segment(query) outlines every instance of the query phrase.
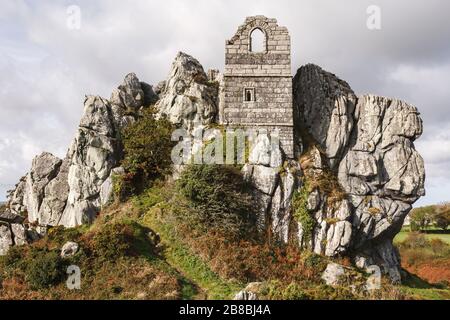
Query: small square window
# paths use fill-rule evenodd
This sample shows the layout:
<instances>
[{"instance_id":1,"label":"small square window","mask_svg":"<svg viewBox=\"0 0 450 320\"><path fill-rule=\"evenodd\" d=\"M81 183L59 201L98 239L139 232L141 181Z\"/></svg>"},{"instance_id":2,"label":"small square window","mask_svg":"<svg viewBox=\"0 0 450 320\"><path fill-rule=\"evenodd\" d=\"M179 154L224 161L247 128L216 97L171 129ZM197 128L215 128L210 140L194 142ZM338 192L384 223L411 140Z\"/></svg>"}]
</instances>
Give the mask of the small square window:
<instances>
[{"instance_id":1,"label":"small square window","mask_svg":"<svg viewBox=\"0 0 450 320\"><path fill-rule=\"evenodd\" d=\"M245 88L244 91L244 101L247 102L254 102L255 100L255 89L253 88Z\"/></svg>"}]
</instances>

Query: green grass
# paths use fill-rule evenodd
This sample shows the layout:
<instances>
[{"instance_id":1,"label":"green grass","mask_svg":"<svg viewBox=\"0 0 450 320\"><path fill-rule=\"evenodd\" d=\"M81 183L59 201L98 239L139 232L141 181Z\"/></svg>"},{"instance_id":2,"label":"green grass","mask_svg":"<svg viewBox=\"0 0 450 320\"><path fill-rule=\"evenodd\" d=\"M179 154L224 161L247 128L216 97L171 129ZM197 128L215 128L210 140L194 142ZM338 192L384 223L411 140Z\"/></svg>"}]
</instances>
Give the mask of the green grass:
<instances>
[{"instance_id":1,"label":"green grass","mask_svg":"<svg viewBox=\"0 0 450 320\"><path fill-rule=\"evenodd\" d=\"M440 233L426 233L428 234L424 234L428 240L435 239L439 239L449 244L450 244L450 234ZM407 237L409 233L410 233L409 228L403 228L401 232L397 234L397 235L394 239L394 243L396 243L403 242Z\"/></svg>"},{"instance_id":2,"label":"green grass","mask_svg":"<svg viewBox=\"0 0 450 320\"><path fill-rule=\"evenodd\" d=\"M170 225L163 223L155 217L153 210L149 210L142 218L143 223L161 235L162 243L165 246L164 255L165 260L176 269L191 282L199 287L207 297L208 299L219 300L229 299L244 286L239 283L232 283L225 281L215 274L201 258L193 253L180 239L174 232ZM201 292L195 292L192 290L183 294L187 298L200 298Z\"/></svg>"},{"instance_id":3,"label":"green grass","mask_svg":"<svg viewBox=\"0 0 450 320\"><path fill-rule=\"evenodd\" d=\"M434 285L430 284L424 280L413 274L409 274L409 276L403 282L401 289L404 293L410 296L414 299L421 300L450 300L450 290L446 289L441 289Z\"/></svg>"}]
</instances>

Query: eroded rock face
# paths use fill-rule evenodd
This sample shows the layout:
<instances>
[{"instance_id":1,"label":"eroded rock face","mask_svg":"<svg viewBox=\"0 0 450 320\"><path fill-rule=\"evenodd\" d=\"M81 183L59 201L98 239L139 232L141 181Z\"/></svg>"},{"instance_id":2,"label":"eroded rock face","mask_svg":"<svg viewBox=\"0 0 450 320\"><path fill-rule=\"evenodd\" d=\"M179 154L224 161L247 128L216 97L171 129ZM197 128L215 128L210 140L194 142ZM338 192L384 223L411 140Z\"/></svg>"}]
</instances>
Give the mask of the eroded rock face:
<instances>
[{"instance_id":1,"label":"eroded rock face","mask_svg":"<svg viewBox=\"0 0 450 320\"><path fill-rule=\"evenodd\" d=\"M62 160L49 153L45 152L33 159L31 171L28 173L26 181L26 191L24 199L26 206L28 215L28 219L31 223L35 222L39 222L39 211L45 195L45 188L53 178L55 178L61 165Z\"/></svg>"},{"instance_id":2,"label":"eroded rock face","mask_svg":"<svg viewBox=\"0 0 450 320\"><path fill-rule=\"evenodd\" d=\"M24 218L13 213L9 211L0 212L0 256L6 255L12 245L24 245L28 243L27 233L23 224Z\"/></svg>"},{"instance_id":3,"label":"eroded rock face","mask_svg":"<svg viewBox=\"0 0 450 320\"><path fill-rule=\"evenodd\" d=\"M155 104L160 114L166 114L171 122L184 128L190 131L196 126L209 124L215 121L218 111L218 85L209 82L206 74L200 63L192 57L184 53L180 52L174 61L167 81L165 81L162 88L157 88L160 93L160 100Z\"/></svg>"},{"instance_id":4,"label":"eroded rock face","mask_svg":"<svg viewBox=\"0 0 450 320\"><path fill-rule=\"evenodd\" d=\"M6 255L9 249L13 244L12 235L9 227L5 225L0 224L0 256L5 255Z\"/></svg>"},{"instance_id":5,"label":"eroded rock face","mask_svg":"<svg viewBox=\"0 0 450 320\"><path fill-rule=\"evenodd\" d=\"M84 110L76 136L71 145L65 158L62 160L48 153L44 153L34 159L29 173L17 184L15 189L10 192L8 207L15 214L27 216L30 223L37 225L36 230L45 232L47 226L63 225L67 227L72 227L85 223L91 222L99 210L102 203L101 194L102 186L111 174L111 170L117 166L122 156L122 149L118 136L119 130L135 121L141 108L155 103L158 98L151 86L139 81L135 74L131 73L126 76L123 83L113 93L110 101L97 96L88 96L85 100Z\"/></svg>"},{"instance_id":6,"label":"eroded rock face","mask_svg":"<svg viewBox=\"0 0 450 320\"><path fill-rule=\"evenodd\" d=\"M310 64L300 68L294 79L294 116L296 120L296 129L299 130L300 125L309 132L325 152L332 168L340 159L343 152L349 141L354 123L353 114L355 109L357 98L349 85L332 74L325 71L314 65Z\"/></svg>"},{"instance_id":7,"label":"eroded rock face","mask_svg":"<svg viewBox=\"0 0 450 320\"><path fill-rule=\"evenodd\" d=\"M395 281L399 281L400 277L398 270L399 258L392 244L392 239L400 230L404 220L411 209L413 203L425 194L424 186L425 174L423 159L415 149L413 143L422 133L422 121L416 108L398 100L368 95L359 98L355 114L356 126L352 142L339 167L339 180L347 193L350 194L354 213L354 220L353 224L356 232L355 248L357 252L364 251L366 265L375 264L382 266L385 272L390 274Z\"/></svg>"},{"instance_id":8,"label":"eroded rock face","mask_svg":"<svg viewBox=\"0 0 450 320\"><path fill-rule=\"evenodd\" d=\"M16 186L10 193L8 206L13 213L27 216L32 225L37 225L36 230L45 232L47 226L61 225L71 227L92 221L102 206L110 200L112 187L111 171L118 166L122 156L122 151L118 133L123 128L136 121L142 108L155 104L161 96L161 100L157 106L161 112L167 114L172 121L192 130L196 124L205 125L214 121L217 113L218 86L209 82L203 69L197 60L181 52L175 59L168 80L162 82L155 88L139 80L134 73L128 74L121 85L112 93L110 100L95 96L87 96L84 105L84 111L75 137L63 161L46 152L34 159L31 170Z\"/></svg>"},{"instance_id":9,"label":"eroded rock face","mask_svg":"<svg viewBox=\"0 0 450 320\"><path fill-rule=\"evenodd\" d=\"M84 113L79 126L77 134L68 153L69 164L68 177L69 190L68 199L65 209L60 222L61 225L72 227L86 223L92 222L100 207L100 189L102 184L109 176L112 168L116 167L120 159L121 155L120 143L117 138L118 133L110 103L106 100L97 96L87 96L85 102Z\"/></svg>"},{"instance_id":10,"label":"eroded rock face","mask_svg":"<svg viewBox=\"0 0 450 320\"><path fill-rule=\"evenodd\" d=\"M297 187L299 182L300 168L297 162L285 160L283 153L279 144L272 143L266 132L258 135L252 144L249 156L249 163L244 166L242 170L245 179L254 186L253 197L258 210L257 226L260 232L270 228L274 235L287 244L290 235L292 218L291 202L293 194Z\"/></svg>"},{"instance_id":11,"label":"eroded rock face","mask_svg":"<svg viewBox=\"0 0 450 320\"><path fill-rule=\"evenodd\" d=\"M309 152L309 168L305 174L320 175L320 171L327 172L337 178L346 198L330 205L327 200L331 196L315 189L308 200L310 211L316 222L310 244L316 252L332 256L340 254L352 255L362 268L374 264L378 265L396 282L400 280L399 267L399 257L392 244L393 238L400 230L404 220L416 200L425 194L424 187L425 172L423 160L414 147L414 141L422 134L422 122L416 108L402 101L369 95L356 98L348 85L331 74L314 65L300 68L294 80L295 103L294 109L306 131L315 140L321 151L313 150Z\"/></svg>"},{"instance_id":12,"label":"eroded rock face","mask_svg":"<svg viewBox=\"0 0 450 320\"><path fill-rule=\"evenodd\" d=\"M125 127L135 121L140 109L143 107L147 107L153 104L158 100L158 96L154 91L152 86L140 81L134 73L130 73L125 78L123 83L118 88L114 90L109 101L116 126L120 129Z\"/></svg>"},{"instance_id":13,"label":"eroded rock face","mask_svg":"<svg viewBox=\"0 0 450 320\"><path fill-rule=\"evenodd\" d=\"M50 181L45 188L45 196L40 207L38 217L39 224L46 226L55 226L59 224L63 212L65 208L69 191L68 177L69 165L69 160L67 158L63 160L58 173L55 178Z\"/></svg>"},{"instance_id":14,"label":"eroded rock face","mask_svg":"<svg viewBox=\"0 0 450 320\"><path fill-rule=\"evenodd\" d=\"M11 212L12 212L18 215L25 215L26 213L26 206L24 200L26 185L26 181L27 177L23 176L20 180L15 186L16 187L12 190L8 191L8 202L7 206Z\"/></svg>"},{"instance_id":15,"label":"eroded rock face","mask_svg":"<svg viewBox=\"0 0 450 320\"><path fill-rule=\"evenodd\" d=\"M9 197L8 208L12 214L20 216L27 216L29 222L33 224L42 225L56 225L60 219L67 197L67 180L65 173L67 170L67 163L49 153L45 152L34 158L30 172L17 184L15 189L10 192Z\"/></svg>"}]
</instances>

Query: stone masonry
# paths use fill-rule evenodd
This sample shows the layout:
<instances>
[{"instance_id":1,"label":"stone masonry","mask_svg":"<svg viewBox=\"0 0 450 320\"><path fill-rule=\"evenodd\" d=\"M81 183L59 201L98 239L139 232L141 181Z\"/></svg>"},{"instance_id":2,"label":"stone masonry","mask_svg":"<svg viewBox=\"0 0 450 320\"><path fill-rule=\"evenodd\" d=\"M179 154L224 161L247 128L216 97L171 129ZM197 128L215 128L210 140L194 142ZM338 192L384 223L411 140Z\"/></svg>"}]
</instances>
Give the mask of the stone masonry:
<instances>
[{"instance_id":1,"label":"stone masonry","mask_svg":"<svg viewBox=\"0 0 450 320\"><path fill-rule=\"evenodd\" d=\"M258 129L264 129L270 132L278 131L282 147L285 153L289 158L293 158L293 114L290 36L286 27L278 26L276 19L272 19L262 16L247 17L244 24L239 27L237 32L232 38L226 42L225 67L223 83L224 97L223 110L221 110L223 124L230 126L248 127ZM255 32L262 32L264 37L263 48L261 52L254 52L252 41Z\"/></svg>"}]
</instances>

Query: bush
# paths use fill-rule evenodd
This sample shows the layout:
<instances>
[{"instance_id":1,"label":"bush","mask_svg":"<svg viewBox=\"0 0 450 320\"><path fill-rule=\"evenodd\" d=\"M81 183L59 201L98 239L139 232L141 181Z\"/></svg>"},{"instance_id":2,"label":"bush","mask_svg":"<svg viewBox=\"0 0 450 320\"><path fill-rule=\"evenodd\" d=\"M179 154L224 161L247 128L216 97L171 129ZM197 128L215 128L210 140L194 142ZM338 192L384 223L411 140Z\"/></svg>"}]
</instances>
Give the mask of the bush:
<instances>
[{"instance_id":1,"label":"bush","mask_svg":"<svg viewBox=\"0 0 450 320\"><path fill-rule=\"evenodd\" d=\"M124 256L135 256L140 254L147 255L153 253L154 245L148 236L150 229L144 227L135 222L115 222L117 223L107 224L100 229L92 238L91 246L94 254L101 260L114 261L114 260Z\"/></svg>"},{"instance_id":2,"label":"bush","mask_svg":"<svg viewBox=\"0 0 450 320\"><path fill-rule=\"evenodd\" d=\"M156 120L156 109L150 108L143 112L142 117L135 123L125 128L122 133L123 138L124 156L122 164L127 174L125 177L126 187L130 189L130 183L132 187L129 192L138 192L148 185L149 182L168 173L172 164L171 157L171 153L172 149L175 144L171 140L171 136L174 128L167 118L163 117Z\"/></svg>"},{"instance_id":3,"label":"bush","mask_svg":"<svg viewBox=\"0 0 450 320\"><path fill-rule=\"evenodd\" d=\"M299 284L293 282L287 285L287 286L281 282L277 280L272 280L265 285L261 290L261 294L271 300L308 300L308 295L304 291Z\"/></svg>"},{"instance_id":4,"label":"bush","mask_svg":"<svg viewBox=\"0 0 450 320\"><path fill-rule=\"evenodd\" d=\"M137 192L136 183L136 175L133 173L127 173L123 175L112 175L113 192L113 196L114 200L118 200L120 202L124 202L130 197Z\"/></svg>"},{"instance_id":5,"label":"bush","mask_svg":"<svg viewBox=\"0 0 450 320\"><path fill-rule=\"evenodd\" d=\"M189 216L182 217L192 222L193 226L207 229L211 228L225 232L230 235L237 235L253 231L255 223L255 215L253 211L254 206L251 195L249 193L249 187L243 178L242 174L239 170L232 166L220 165L190 165L185 170L177 183L177 187L181 195L185 197L193 209Z\"/></svg>"},{"instance_id":6,"label":"bush","mask_svg":"<svg viewBox=\"0 0 450 320\"><path fill-rule=\"evenodd\" d=\"M23 264L23 260L25 257L24 248L20 246L12 246L8 251L8 253L4 256L2 260L2 264L6 267L14 268L19 267L21 267L22 262Z\"/></svg>"},{"instance_id":7,"label":"bush","mask_svg":"<svg viewBox=\"0 0 450 320\"><path fill-rule=\"evenodd\" d=\"M70 241L74 241L76 242L82 234L81 231L77 228L66 228L63 226L57 226L49 229L47 235L47 239L52 242L54 242L57 246L61 246L65 244L66 242Z\"/></svg>"},{"instance_id":8,"label":"bush","mask_svg":"<svg viewBox=\"0 0 450 320\"><path fill-rule=\"evenodd\" d=\"M295 220L301 224L306 241L307 240L311 239L312 235L315 225L316 221L311 215L307 207L308 199L309 191L308 193L309 188L307 184L305 183L299 192L296 190L293 196L292 202L293 210L293 216Z\"/></svg>"},{"instance_id":9,"label":"bush","mask_svg":"<svg viewBox=\"0 0 450 320\"><path fill-rule=\"evenodd\" d=\"M287 286L283 292L283 300L304 300L309 299L307 295L299 285L295 283L292 283Z\"/></svg>"},{"instance_id":10,"label":"bush","mask_svg":"<svg viewBox=\"0 0 450 320\"><path fill-rule=\"evenodd\" d=\"M48 251L42 250L31 259L30 258L26 270L26 278L32 288L36 290L41 289L48 288L59 283L63 280L65 273L65 264L57 251Z\"/></svg>"}]
</instances>

